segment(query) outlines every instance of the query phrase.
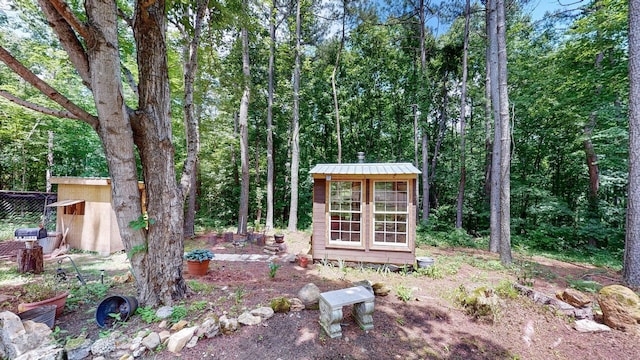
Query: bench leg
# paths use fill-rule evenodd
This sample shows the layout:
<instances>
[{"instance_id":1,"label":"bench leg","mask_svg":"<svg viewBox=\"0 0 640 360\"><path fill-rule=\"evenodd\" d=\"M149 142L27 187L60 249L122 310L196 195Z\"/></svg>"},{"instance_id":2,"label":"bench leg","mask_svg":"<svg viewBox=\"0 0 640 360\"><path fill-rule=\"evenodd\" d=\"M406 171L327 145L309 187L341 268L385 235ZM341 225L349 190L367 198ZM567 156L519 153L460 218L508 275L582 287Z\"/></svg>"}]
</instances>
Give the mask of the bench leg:
<instances>
[{"instance_id":1,"label":"bench leg","mask_svg":"<svg viewBox=\"0 0 640 360\"><path fill-rule=\"evenodd\" d=\"M373 320L372 315L374 311L374 301L365 302L354 304L352 313L355 320L362 330L368 330L373 329Z\"/></svg>"},{"instance_id":2,"label":"bench leg","mask_svg":"<svg viewBox=\"0 0 640 360\"><path fill-rule=\"evenodd\" d=\"M331 338L337 338L342 336L341 328L340 323L343 317L342 307L333 308L327 303L321 299L319 303L320 311L320 323L322 327L327 334Z\"/></svg>"}]
</instances>

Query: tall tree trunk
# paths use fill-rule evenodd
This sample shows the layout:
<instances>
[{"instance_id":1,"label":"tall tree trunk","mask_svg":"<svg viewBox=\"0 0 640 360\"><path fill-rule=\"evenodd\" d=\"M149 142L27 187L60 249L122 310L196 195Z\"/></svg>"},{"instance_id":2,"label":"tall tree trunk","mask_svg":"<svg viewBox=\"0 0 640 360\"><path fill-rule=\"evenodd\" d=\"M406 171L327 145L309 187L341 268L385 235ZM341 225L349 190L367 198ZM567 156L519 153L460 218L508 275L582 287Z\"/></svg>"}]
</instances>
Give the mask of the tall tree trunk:
<instances>
[{"instance_id":1,"label":"tall tree trunk","mask_svg":"<svg viewBox=\"0 0 640 360\"><path fill-rule=\"evenodd\" d=\"M466 181L466 169L465 142L466 120L466 105L467 77L468 73L467 64L468 53L469 33L470 7L470 0L466 0L465 11L465 23L463 49L462 73L461 96L460 125L460 181L458 190L456 220L456 228L462 228L462 223L463 209L465 185Z\"/></svg>"},{"instance_id":2,"label":"tall tree trunk","mask_svg":"<svg viewBox=\"0 0 640 360\"><path fill-rule=\"evenodd\" d=\"M500 257L502 265L510 265L512 261L510 234L510 171L511 149L511 138L507 74L506 26L505 9L505 5L504 0L497 0L497 16L498 54L498 73L500 104L501 141L500 144L501 149L500 164Z\"/></svg>"},{"instance_id":3,"label":"tall tree trunk","mask_svg":"<svg viewBox=\"0 0 640 360\"><path fill-rule=\"evenodd\" d=\"M488 10L487 23L488 40L489 46L488 53L489 57L487 70L489 74L490 94L494 124L494 138L492 151L491 172L490 214L490 251L495 252L499 252L501 239L500 226L501 221L500 218L501 213L500 208L500 175L501 139L500 104L500 98L498 76L498 61L497 16L497 0L487 0L487 6Z\"/></svg>"},{"instance_id":4,"label":"tall tree trunk","mask_svg":"<svg viewBox=\"0 0 640 360\"><path fill-rule=\"evenodd\" d=\"M448 90L446 84L446 75L442 81L442 98L443 96L441 112L439 118L438 131L434 151L431 162L431 172L429 178L430 184L435 184L435 180L437 163L440 148L444 139L446 128L447 118L448 94ZM430 196L433 200L434 207L437 208L438 206L438 199L437 192L433 191L433 187L434 186L430 185L429 189L431 193Z\"/></svg>"},{"instance_id":5,"label":"tall tree trunk","mask_svg":"<svg viewBox=\"0 0 640 360\"><path fill-rule=\"evenodd\" d=\"M298 0L296 14L296 36L295 59L293 82L293 116L292 131L291 154L291 193L290 208L288 226L288 231L297 231L297 226L298 218L297 214L298 210L299 154L299 97L300 75L301 30L301 0Z\"/></svg>"},{"instance_id":6,"label":"tall tree trunk","mask_svg":"<svg viewBox=\"0 0 640 360\"><path fill-rule=\"evenodd\" d=\"M428 136L425 130L422 135L422 174L423 189L422 212L422 220L425 224L428 222L430 202L429 204L429 172L428 149Z\"/></svg>"},{"instance_id":7,"label":"tall tree trunk","mask_svg":"<svg viewBox=\"0 0 640 360\"><path fill-rule=\"evenodd\" d=\"M640 0L629 0L629 77L630 81L629 106L629 178L625 243L623 273L624 282L628 285L634 287L640 287Z\"/></svg>"},{"instance_id":8,"label":"tall tree trunk","mask_svg":"<svg viewBox=\"0 0 640 360\"><path fill-rule=\"evenodd\" d=\"M267 209L265 223L265 228L270 231L274 226L274 159L273 136L273 108L274 86L274 74L276 31L276 12L277 14L276 0L272 0L271 5L269 23L270 42L268 72L268 97L267 120L267 184L266 188L267 198Z\"/></svg>"},{"instance_id":9,"label":"tall tree trunk","mask_svg":"<svg viewBox=\"0 0 640 360\"><path fill-rule=\"evenodd\" d=\"M248 30L246 26L241 29L242 51L243 87L244 87L243 94L241 99L239 115L240 137L241 177L238 222L238 234L246 234L247 230L249 199L249 160L248 137L248 111L250 99L250 80L249 47ZM247 6L245 1L244 6Z\"/></svg>"},{"instance_id":10,"label":"tall tree trunk","mask_svg":"<svg viewBox=\"0 0 640 360\"><path fill-rule=\"evenodd\" d=\"M192 36L183 27L181 30L185 43L183 50L184 72L184 99L183 108L185 128L187 130L186 139L187 145L196 155L196 160L191 163L192 168L189 170L192 174L188 188L184 225L184 236L191 237L195 235L196 190L198 161L197 156L200 150L199 129L199 120L195 113L194 94L194 84L198 69L198 51L202 25L206 12L207 0L198 0L194 21Z\"/></svg>"},{"instance_id":11,"label":"tall tree trunk","mask_svg":"<svg viewBox=\"0 0 640 360\"><path fill-rule=\"evenodd\" d=\"M337 163L341 163L342 153L341 130L340 124L339 107L337 90L336 81L336 77L339 66L341 53L344 45L345 34L346 6L346 0L343 0L342 5L343 12L342 16L341 31L341 35L339 47L336 55L336 59L334 67L332 72L331 79L332 88L336 123L336 137L338 150L337 159Z\"/></svg>"},{"instance_id":12,"label":"tall tree trunk","mask_svg":"<svg viewBox=\"0 0 640 360\"><path fill-rule=\"evenodd\" d=\"M586 125L584 129L585 140L582 142L585 150L585 158L588 170L589 177L588 204L587 220L593 224L591 225L599 226L600 218L598 193L599 187L599 173L598 158L591 140L593 129L595 128L597 115L594 111L589 117L589 124ZM588 245L594 247L598 246L597 238L593 236L588 236Z\"/></svg>"},{"instance_id":13,"label":"tall tree trunk","mask_svg":"<svg viewBox=\"0 0 640 360\"><path fill-rule=\"evenodd\" d=\"M428 132L426 126L423 126L422 131L422 179L423 183L422 188L422 221L427 224L428 220L430 207L429 196L430 198L429 169L428 146ZM424 0L420 0L419 2L420 44L420 72L421 86L426 87L426 66L425 29L426 25Z\"/></svg>"}]
</instances>

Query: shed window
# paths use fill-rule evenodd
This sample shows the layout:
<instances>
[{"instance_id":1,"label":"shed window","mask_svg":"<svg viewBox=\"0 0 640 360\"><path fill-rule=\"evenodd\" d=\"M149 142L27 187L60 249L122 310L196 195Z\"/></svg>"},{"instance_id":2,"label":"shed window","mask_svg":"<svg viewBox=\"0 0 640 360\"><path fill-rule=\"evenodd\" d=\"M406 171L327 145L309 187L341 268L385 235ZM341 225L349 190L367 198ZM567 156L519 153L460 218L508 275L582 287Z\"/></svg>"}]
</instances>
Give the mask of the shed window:
<instances>
[{"instance_id":1,"label":"shed window","mask_svg":"<svg viewBox=\"0 0 640 360\"><path fill-rule=\"evenodd\" d=\"M360 244L361 240L362 198L362 182L356 181L334 181L329 183L329 202L330 242L336 244L341 243L351 245Z\"/></svg>"},{"instance_id":2,"label":"shed window","mask_svg":"<svg viewBox=\"0 0 640 360\"><path fill-rule=\"evenodd\" d=\"M374 244L379 245L397 245L408 246L408 212L409 206L408 202L409 198L408 181L376 181L374 184Z\"/></svg>"}]
</instances>

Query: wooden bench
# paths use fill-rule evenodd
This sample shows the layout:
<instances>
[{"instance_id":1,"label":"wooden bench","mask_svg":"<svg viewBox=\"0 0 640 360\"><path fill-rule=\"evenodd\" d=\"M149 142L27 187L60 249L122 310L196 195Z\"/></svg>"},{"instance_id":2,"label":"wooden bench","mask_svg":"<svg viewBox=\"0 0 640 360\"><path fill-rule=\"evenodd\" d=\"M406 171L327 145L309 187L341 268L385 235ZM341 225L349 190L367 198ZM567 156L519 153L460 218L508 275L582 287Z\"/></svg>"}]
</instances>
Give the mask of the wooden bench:
<instances>
[{"instance_id":1,"label":"wooden bench","mask_svg":"<svg viewBox=\"0 0 640 360\"><path fill-rule=\"evenodd\" d=\"M353 305L353 309L352 314L357 324L364 330L369 330L373 328L373 320L372 316L374 309L374 294L362 286L353 287L321 293L319 301L320 315L320 323L325 332L332 338L337 338L342 336L340 323L343 318L342 307L346 305Z\"/></svg>"}]
</instances>

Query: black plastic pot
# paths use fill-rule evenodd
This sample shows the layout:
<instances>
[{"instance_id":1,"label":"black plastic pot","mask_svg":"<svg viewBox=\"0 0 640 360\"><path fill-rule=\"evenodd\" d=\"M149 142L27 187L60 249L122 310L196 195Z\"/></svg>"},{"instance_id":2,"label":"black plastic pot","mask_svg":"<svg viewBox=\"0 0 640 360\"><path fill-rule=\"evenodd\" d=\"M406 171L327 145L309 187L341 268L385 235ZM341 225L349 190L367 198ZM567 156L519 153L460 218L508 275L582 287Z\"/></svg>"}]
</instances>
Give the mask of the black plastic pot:
<instances>
[{"instance_id":1,"label":"black plastic pot","mask_svg":"<svg viewBox=\"0 0 640 360\"><path fill-rule=\"evenodd\" d=\"M22 321L31 320L35 322L42 323L46 324L50 329L53 329L55 322L56 309L56 305L46 305L34 308L18 314L18 315Z\"/></svg>"},{"instance_id":2,"label":"black plastic pot","mask_svg":"<svg viewBox=\"0 0 640 360\"><path fill-rule=\"evenodd\" d=\"M95 318L98 326L102 328L107 327L108 320L115 319L112 321L124 321L128 320L130 316L134 314L138 306L138 302L135 297L129 296L116 295L108 297L101 301L101 302L96 310Z\"/></svg>"}]
</instances>

